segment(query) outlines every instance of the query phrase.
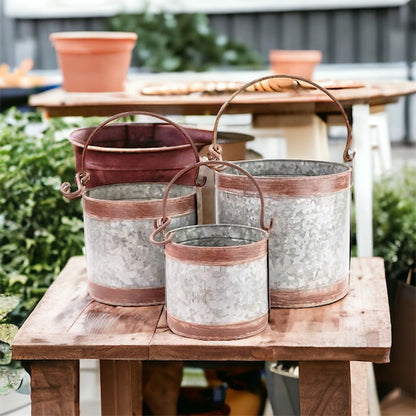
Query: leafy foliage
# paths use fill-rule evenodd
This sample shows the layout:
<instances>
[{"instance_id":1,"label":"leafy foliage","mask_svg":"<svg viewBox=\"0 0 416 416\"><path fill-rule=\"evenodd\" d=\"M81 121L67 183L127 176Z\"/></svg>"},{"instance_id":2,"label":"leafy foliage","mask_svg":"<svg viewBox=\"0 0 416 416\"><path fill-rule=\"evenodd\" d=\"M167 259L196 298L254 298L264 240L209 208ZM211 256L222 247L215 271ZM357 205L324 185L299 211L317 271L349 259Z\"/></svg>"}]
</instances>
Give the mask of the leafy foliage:
<instances>
[{"instance_id":1,"label":"leafy foliage","mask_svg":"<svg viewBox=\"0 0 416 416\"><path fill-rule=\"evenodd\" d=\"M386 271L387 275L392 276L396 273L405 270L416 267L416 168L405 167L402 171L394 175L387 177L375 184L374 191L373 205L374 245L374 254L385 258Z\"/></svg>"},{"instance_id":2,"label":"leafy foliage","mask_svg":"<svg viewBox=\"0 0 416 416\"><path fill-rule=\"evenodd\" d=\"M79 203L69 203L61 195L59 190L62 181L67 180L72 181L75 173L74 153L68 140L57 139L57 132L69 126L61 119L53 119L43 124L39 113L22 113L15 109L11 109L0 116L0 293L8 295L17 295L20 299L19 305L2 322L8 321L20 325L33 308L70 257L82 253L83 243L83 233L82 210Z\"/></svg>"},{"instance_id":3,"label":"leafy foliage","mask_svg":"<svg viewBox=\"0 0 416 416\"><path fill-rule=\"evenodd\" d=\"M400 275L407 275L408 271L416 268L416 167L405 166L400 170L374 183L373 194L373 248L374 255L384 258L387 278L394 278ZM351 228L352 232L352 256L356 255L356 243L355 226L354 223Z\"/></svg>"},{"instance_id":4,"label":"leafy foliage","mask_svg":"<svg viewBox=\"0 0 416 416\"><path fill-rule=\"evenodd\" d=\"M133 65L147 67L156 72L165 71L202 71L214 66L224 66L243 65L260 66L260 60L256 53L243 44L230 41L226 37L214 34L210 27L208 17L204 14L198 13L178 14L145 12L138 14L121 14L108 19L108 26L110 30L135 32L138 36L138 41L133 54Z\"/></svg>"}]
</instances>

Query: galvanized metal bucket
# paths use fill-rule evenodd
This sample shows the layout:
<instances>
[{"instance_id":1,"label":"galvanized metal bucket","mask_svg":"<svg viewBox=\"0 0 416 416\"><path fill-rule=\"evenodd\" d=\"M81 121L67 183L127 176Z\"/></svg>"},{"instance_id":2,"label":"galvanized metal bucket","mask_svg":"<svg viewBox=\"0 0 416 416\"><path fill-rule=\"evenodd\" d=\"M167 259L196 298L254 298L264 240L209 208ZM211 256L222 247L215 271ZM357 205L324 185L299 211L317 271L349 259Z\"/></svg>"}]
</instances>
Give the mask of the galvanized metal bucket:
<instances>
[{"instance_id":1,"label":"galvanized metal bucket","mask_svg":"<svg viewBox=\"0 0 416 416\"><path fill-rule=\"evenodd\" d=\"M278 225L270 235L269 252L269 282L271 302L271 307L305 307L322 305L336 301L346 295L349 289L350 233L350 205L351 167L346 163L337 163L309 160L251 160L234 163L250 172L257 180L265 197L266 213L278 221ZM253 224L258 213L255 195L256 191L249 181L235 169L229 168L217 175L217 218L218 222ZM295 78L289 75L276 75L261 78L246 84L225 102L217 115L213 137L213 149L217 148L216 135L219 119L235 96L254 84L263 86L271 79L282 77L310 84L326 93L334 102L340 110L344 118L348 133L347 143L344 152L344 162L353 161L354 153L350 147L352 141L350 124L342 106L330 92L313 82L299 77ZM274 87L272 82L268 88Z\"/></svg>"},{"instance_id":2,"label":"galvanized metal bucket","mask_svg":"<svg viewBox=\"0 0 416 416\"><path fill-rule=\"evenodd\" d=\"M144 115L158 118L167 122L167 119L151 112L137 111L128 111L111 116L96 127L91 127L76 129L70 133L69 140L73 146L77 171L87 170L89 174L89 181L84 185L88 188L104 185L120 183L151 182L169 182L178 171L195 160L195 152L199 152L203 147L211 143L212 135L211 131L180 126L171 120L167 123L140 123L130 122L109 124L118 119L135 115ZM180 183L189 185L193 185L193 172L189 172ZM86 159L84 149L88 147L88 159Z\"/></svg>"},{"instance_id":3,"label":"galvanized metal bucket","mask_svg":"<svg viewBox=\"0 0 416 416\"><path fill-rule=\"evenodd\" d=\"M96 127L79 128L72 131L69 136L69 140L73 147L75 158L76 170L87 169L91 178L85 186L89 188L104 185L119 183L150 182L168 182L180 170L195 160L194 150L178 128L174 124L160 123L141 123L131 122L110 124L113 120L137 114L137 112L130 111L112 116ZM245 141L252 140L252 136L231 132L218 132L218 141L224 143L224 148L229 154L245 151ZM182 130L187 133L198 152L211 144L213 131L181 126ZM193 185L192 171L180 179L181 184ZM84 146L88 146L88 159L83 161L82 155ZM91 145L91 137L95 138Z\"/></svg>"},{"instance_id":4,"label":"galvanized metal bucket","mask_svg":"<svg viewBox=\"0 0 416 416\"><path fill-rule=\"evenodd\" d=\"M106 185L85 189L85 183L89 177L89 172L83 169L76 174L78 190L70 193L70 185L64 182L60 191L68 198L82 197L84 216L84 229L89 293L95 300L112 305L131 306L157 304L164 303L165 285L164 259L163 250L150 244L148 237L153 228L153 220L166 212L172 219L171 227L179 227L196 223L196 207L195 186L175 185L170 198L162 204L167 183L127 183ZM88 146L84 146L82 160L84 164ZM191 143L190 136L179 127L185 138ZM170 123L168 119L161 116L154 116ZM195 159L198 160L198 154L195 148Z\"/></svg>"},{"instance_id":5,"label":"galvanized metal bucket","mask_svg":"<svg viewBox=\"0 0 416 416\"><path fill-rule=\"evenodd\" d=\"M257 189L261 200L260 215L260 228L252 226L232 224L200 225L176 228L166 233L164 240L160 242L156 240L156 235L165 229L170 223L170 219L164 211L163 217L155 224L155 230L151 236L151 241L156 244L165 246L166 273L166 302L168 326L173 332L182 336L206 340L225 340L243 338L259 333L266 327L268 320L267 251L268 239L268 232L271 226L266 227L264 223L264 200L260 189L251 175L236 165L237 170L247 175ZM179 177L195 166L219 166L216 161L205 161L185 168L174 177L166 189L165 202L169 193L170 187ZM229 161L223 165L234 166Z\"/></svg>"}]
</instances>

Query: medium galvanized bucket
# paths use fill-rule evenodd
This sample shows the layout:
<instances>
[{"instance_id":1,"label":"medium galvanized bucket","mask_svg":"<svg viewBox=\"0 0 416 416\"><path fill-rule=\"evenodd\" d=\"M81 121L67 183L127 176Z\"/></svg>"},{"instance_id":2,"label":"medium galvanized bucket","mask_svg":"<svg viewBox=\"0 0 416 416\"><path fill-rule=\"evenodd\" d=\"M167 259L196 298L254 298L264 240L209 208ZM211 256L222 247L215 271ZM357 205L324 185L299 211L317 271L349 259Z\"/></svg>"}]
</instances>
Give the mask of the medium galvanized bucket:
<instances>
[{"instance_id":1,"label":"medium galvanized bucket","mask_svg":"<svg viewBox=\"0 0 416 416\"><path fill-rule=\"evenodd\" d=\"M243 225L197 225L172 229L165 236L164 241L158 242L155 236L170 224L170 219L164 211L163 216L155 225L155 230L151 236L151 241L156 244L165 246L166 271L166 296L167 322L170 329L175 333L183 336L205 340L225 340L243 338L259 333L266 327L268 320L267 249L269 227L264 226L264 200L260 189L251 175L246 173L258 190L261 202L260 215L260 228ZM179 177L195 166L218 166L218 162L208 161L186 167L174 177L166 189L165 202L171 186ZM234 167L241 172L246 172L241 167ZM229 162L223 162L228 166L234 166Z\"/></svg>"},{"instance_id":2,"label":"medium galvanized bucket","mask_svg":"<svg viewBox=\"0 0 416 416\"><path fill-rule=\"evenodd\" d=\"M165 285L164 259L163 250L150 244L148 236L153 231L153 219L161 216L165 211L172 219L171 227L179 227L196 223L196 209L195 186L176 185L162 211L163 199L167 183L127 183L107 185L86 189L84 180L88 180L89 174L85 169L76 174L76 181L79 187L78 191L70 192L70 185L64 182L60 191L68 198L82 197L84 216L84 229L89 293L95 300L112 305L131 306L157 304L164 303ZM84 146L83 163L89 146ZM169 119L155 115L154 116L170 123ZM179 128L190 143L189 135ZM198 154L195 149L195 157L198 161Z\"/></svg>"},{"instance_id":3,"label":"medium galvanized bucket","mask_svg":"<svg viewBox=\"0 0 416 416\"><path fill-rule=\"evenodd\" d=\"M308 160L252 160L235 163L249 171L257 180L264 194L267 215L276 219L278 225L270 235L269 252L269 282L271 302L271 307L305 307L322 305L336 301L346 295L349 289L350 233L350 202L351 168L348 164ZM255 195L256 191L249 181L235 169L229 168L217 175L217 218L218 222L253 224L258 213ZM271 79L280 77L299 80L312 85L326 93L340 109L347 127L348 138L344 153L344 162L351 162L355 154L350 147L352 141L350 124L342 106L329 92L312 81L288 75L276 75L258 79L246 84L232 95L222 106L217 116L213 136L213 148L217 147L216 142L216 131L220 117L236 95L252 85L262 85ZM271 83L269 88L276 84Z\"/></svg>"}]
</instances>

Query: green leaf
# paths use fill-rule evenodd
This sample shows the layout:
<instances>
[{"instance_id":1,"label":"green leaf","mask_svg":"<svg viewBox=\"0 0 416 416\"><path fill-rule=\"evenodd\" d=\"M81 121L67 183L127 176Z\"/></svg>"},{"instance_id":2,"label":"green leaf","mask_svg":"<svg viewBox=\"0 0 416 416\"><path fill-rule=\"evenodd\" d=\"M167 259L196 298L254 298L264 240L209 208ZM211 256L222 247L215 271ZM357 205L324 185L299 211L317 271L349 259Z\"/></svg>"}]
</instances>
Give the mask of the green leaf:
<instances>
[{"instance_id":1,"label":"green leaf","mask_svg":"<svg viewBox=\"0 0 416 416\"><path fill-rule=\"evenodd\" d=\"M19 303L20 299L19 296L13 295L8 295L0 294L0 320L1 320L10 312L14 309L16 308ZM0 340L5 340L1 338L1 334L0 336Z\"/></svg>"},{"instance_id":2,"label":"green leaf","mask_svg":"<svg viewBox=\"0 0 416 416\"><path fill-rule=\"evenodd\" d=\"M0 341L1 341L10 345L11 345L14 338L19 328L15 325L11 324L0 324Z\"/></svg>"}]
</instances>

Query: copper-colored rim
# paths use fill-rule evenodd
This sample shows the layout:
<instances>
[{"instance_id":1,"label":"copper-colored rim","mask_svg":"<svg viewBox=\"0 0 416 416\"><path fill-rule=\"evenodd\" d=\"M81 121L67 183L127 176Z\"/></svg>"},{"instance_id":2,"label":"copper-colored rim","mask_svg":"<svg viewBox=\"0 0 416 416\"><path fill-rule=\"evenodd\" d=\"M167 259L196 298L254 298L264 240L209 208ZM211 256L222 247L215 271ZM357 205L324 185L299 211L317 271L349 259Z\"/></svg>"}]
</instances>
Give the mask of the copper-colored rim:
<instances>
[{"instance_id":1,"label":"copper-colored rim","mask_svg":"<svg viewBox=\"0 0 416 416\"><path fill-rule=\"evenodd\" d=\"M308 176L284 177L275 176L271 177L263 176L255 176L256 179L260 186L264 196L272 196L281 195L297 197L298 196L313 196L324 195L347 190L351 188L351 168L345 165L346 171L334 174L315 176ZM231 174L222 172L217 175L217 185L219 190L229 192L245 194L256 194L256 190L248 180L243 175Z\"/></svg>"},{"instance_id":2,"label":"copper-colored rim","mask_svg":"<svg viewBox=\"0 0 416 416\"><path fill-rule=\"evenodd\" d=\"M164 304L165 300L165 287L147 288L118 288L100 285L88 280L88 287L90 296L95 300L102 303L119 306L147 306L151 305Z\"/></svg>"},{"instance_id":3,"label":"copper-colored rim","mask_svg":"<svg viewBox=\"0 0 416 416\"><path fill-rule=\"evenodd\" d=\"M85 195L82 197L84 214L89 217L104 220L140 219L155 218L162 216L163 207L162 199L146 200L141 201L133 200L105 200L93 198ZM191 194L174 198L169 198L167 202L167 214L172 217L179 216L195 212L196 209L195 194Z\"/></svg>"},{"instance_id":4,"label":"copper-colored rim","mask_svg":"<svg viewBox=\"0 0 416 416\"><path fill-rule=\"evenodd\" d=\"M235 324L215 325L207 325L185 322L167 313L167 323L169 327L175 334L190 338L205 340L228 340L244 338L258 334L266 328L268 321L268 315L267 313L258 318L245 322L240 322Z\"/></svg>"},{"instance_id":5,"label":"copper-colored rim","mask_svg":"<svg viewBox=\"0 0 416 416\"><path fill-rule=\"evenodd\" d=\"M290 308L311 307L325 305L336 301L346 296L349 290L349 277L347 274L343 279L331 285L323 287L310 289L298 289L288 290L280 289L270 289L270 299L272 308Z\"/></svg>"},{"instance_id":6,"label":"copper-colored rim","mask_svg":"<svg viewBox=\"0 0 416 416\"><path fill-rule=\"evenodd\" d=\"M267 256L267 239L241 246L213 247L206 247L183 245L178 243L170 242L165 245L165 255L190 264L217 266L227 266L245 263L247 263Z\"/></svg>"}]
</instances>

